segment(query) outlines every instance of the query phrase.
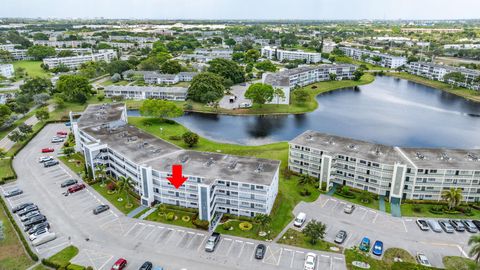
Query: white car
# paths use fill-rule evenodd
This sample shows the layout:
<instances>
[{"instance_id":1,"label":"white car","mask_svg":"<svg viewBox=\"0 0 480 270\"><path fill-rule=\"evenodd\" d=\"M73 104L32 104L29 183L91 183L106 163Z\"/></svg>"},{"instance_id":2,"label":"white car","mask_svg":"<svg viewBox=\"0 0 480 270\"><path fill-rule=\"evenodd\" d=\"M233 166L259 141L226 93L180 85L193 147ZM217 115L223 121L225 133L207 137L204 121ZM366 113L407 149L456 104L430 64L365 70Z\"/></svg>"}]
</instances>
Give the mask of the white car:
<instances>
[{"instance_id":1,"label":"white car","mask_svg":"<svg viewBox=\"0 0 480 270\"><path fill-rule=\"evenodd\" d=\"M46 157L41 157L39 158L39 162L42 163L53 160L53 157L51 156L44 156Z\"/></svg>"},{"instance_id":2,"label":"white car","mask_svg":"<svg viewBox=\"0 0 480 270\"><path fill-rule=\"evenodd\" d=\"M423 266L431 267L432 266L429 261L428 258L424 255L426 254L421 253L417 253L417 254L416 258L419 264Z\"/></svg>"},{"instance_id":3,"label":"white car","mask_svg":"<svg viewBox=\"0 0 480 270\"><path fill-rule=\"evenodd\" d=\"M317 255L313 253L310 252L306 254L304 266L304 270L314 270L316 266L317 259Z\"/></svg>"},{"instance_id":4,"label":"white car","mask_svg":"<svg viewBox=\"0 0 480 270\"><path fill-rule=\"evenodd\" d=\"M57 143L64 142L64 139L62 138L57 137L53 137L51 141L51 143Z\"/></svg>"},{"instance_id":5,"label":"white car","mask_svg":"<svg viewBox=\"0 0 480 270\"><path fill-rule=\"evenodd\" d=\"M302 226L306 220L306 214L302 212L300 212L296 217L293 224L296 227L300 227L298 228L302 227Z\"/></svg>"},{"instance_id":6,"label":"white car","mask_svg":"<svg viewBox=\"0 0 480 270\"><path fill-rule=\"evenodd\" d=\"M45 228L41 229L37 231L29 236L30 241L32 241L45 234L49 233L49 232L48 228Z\"/></svg>"}]
</instances>

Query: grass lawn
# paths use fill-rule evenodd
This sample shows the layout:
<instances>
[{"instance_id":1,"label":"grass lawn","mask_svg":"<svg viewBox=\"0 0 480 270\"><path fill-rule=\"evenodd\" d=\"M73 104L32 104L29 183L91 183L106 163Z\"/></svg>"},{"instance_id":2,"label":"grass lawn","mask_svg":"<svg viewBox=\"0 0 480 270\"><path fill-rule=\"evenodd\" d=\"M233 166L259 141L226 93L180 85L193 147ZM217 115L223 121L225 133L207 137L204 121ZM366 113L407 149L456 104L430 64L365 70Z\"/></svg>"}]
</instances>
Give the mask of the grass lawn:
<instances>
[{"instance_id":1,"label":"grass lawn","mask_svg":"<svg viewBox=\"0 0 480 270\"><path fill-rule=\"evenodd\" d=\"M319 190L309 186L305 187L299 187L297 183L297 177L293 176L289 179L286 179L281 172L279 182L279 193L271 214L272 219L271 228L272 237L278 235L285 226L290 222L293 217L292 210L300 201L312 202L316 200L320 194ZM198 145L188 149L200 151L215 152L243 156L253 156L259 158L273 159L281 161L281 170L287 166L288 152L288 142L282 142L258 146L247 146L214 142L204 138L200 137ZM163 139L183 148L188 148L182 140L171 140L169 136L180 135L189 130L178 123L171 124L165 123L157 119L137 117L129 117L129 123L147 132ZM305 197L300 195L300 188L306 188L310 190L311 194Z\"/></svg>"},{"instance_id":2,"label":"grass lawn","mask_svg":"<svg viewBox=\"0 0 480 270\"><path fill-rule=\"evenodd\" d=\"M473 260L461 257L453 256L447 256L443 258L443 262L446 270L474 270L479 269L477 265Z\"/></svg>"},{"instance_id":3,"label":"grass lawn","mask_svg":"<svg viewBox=\"0 0 480 270\"><path fill-rule=\"evenodd\" d=\"M0 219L3 224L4 239L0 241L0 269L11 270L21 270L26 269L31 266L33 262L27 254L25 253L24 248L17 235L12 225L6 215L2 207L0 205Z\"/></svg>"},{"instance_id":4,"label":"grass lawn","mask_svg":"<svg viewBox=\"0 0 480 270\"><path fill-rule=\"evenodd\" d=\"M319 240L315 245L311 243L308 237L304 236L301 232L291 228L286 231L286 233L279 239L278 243L290 245L308 249L324 251L332 252L341 252L342 248L333 243L328 242L323 240ZM330 248L338 248L338 251L333 250Z\"/></svg>"},{"instance_id":5,"label":"grass lawn","mask_svg":"<svg viewBox=\"0 0 480 270\"><path fill-rule=\"evenodd\" d=\"M438 81L430 80L426 78L402 72L400 73L386 73L386 75L404 79L435 88L446 92L451 93L476 102L480 102L480 91L477 91L459 87L454 86Z\"/></svg>"},{"instance_id":6,"label":"grass lawn","mask_svg":"<svg viewBox=\"0 0 480 270\"><path fill-rule=\"evenodd\" d=\"M198 214L188 211L183 211L176 209L171 209L169 208L165 210L165 213L163 213L158 209L148 216L145 220L153 221L168 224L180 226L190 228L196 228L196 227L192 222L193 218ZM166 213L170 213L171 212L175 213L174 214L174 220L168 220L166 217ZM186 221L182 220L182 218L188 216L189 221Z\"/></svg>"},{"instance_id":7,"label":"grass lawn","mask_svg":"<svg viewBox=\"0 0 480 270\"><path fill-rule=\"evenodd\" d=\"M347 269L352 270L361 270L364 268L360 268L353 265L352 262L356 261L361 262L367 262L370 266L369 270L433 270L435 269L440 270L437 268L425 267L417 264L413 258L411 254L404 250L400 249L392 249L386 250L383 259L381 260L374 258L375 256L370 253L366 253L355 249L348 249L344 251L346 262ZM393 257L397 256L401 258L403 262L393 262Z\"/></svg>"},{"instance_id":8,"label":"grass lawn","mask_svg":"<svg viewBox=\"0 0 480 270\"><path fill-rule=\"evenodd\" d=\"M411 263L416 263L414 256L413 256L407 251L403 249L397 248L388 248L384 253L383 257L383 261L390 266L394 264L395 257L400 259L404 262Z\"/></svg>"},{"instance_id":9,"label":"grass lawn","mask_svg":"<svg viewBox=\"0 0 480 270\"><path fill-rule=\"evenodd\" d=\"M358 196L354 198L350 198L344 197L336 193L334 193L333 196L334 197L356 204L364 206L370 208L374 209L379 210L379 201L375 199L369 199L371 200L367 203L364 202L359 199L358 200ZM386 202L385 202L385 204L390 204Z\"/></svg>"},{"instance_id":10,"label":"grass lawn","mask_svg":"<svg viewBox=\"0 0 480 270\"><path fill-rule=\"evenodd\" d=\"M79 252L78 248L74 246L70 245L47 259L51 261L60 265L67 265Z\"/></svg>"},{"instance_id":11,"label":"grass lawn","mask_svg":"<svg viewBox=\"0 0 480 270\"><path fill-rule=\"evenodd\" d=\"M1 139L8 135L8 133L9 133L18 126L23 123L29 118L34 115L38 109L36 110L34 110L26 114L21 118L15 121L13 125L10 127L0 130L0 139Z\"/></svg>"},{"instance_id":12,"label":"grass lawn","mask_svg":"<svg viewBox=\"0 0 480 270\"><path fill-rule=\"evenodd\" d=\"M121 193L116 192L112 194L108 194L107 191L106 187L102 187L100 183L96 183L90 186L96 190L96 191L111 203L119 210L123 213L126 214L133 210L139 206L139 204L138 200L134 197L132 195L128 194L130 201L131 204L133 204L133 207L129 208L126 207L127 202L127 198L125 192L119 192ZM117 200L121 198L121 201Z\"/></svg>"},{"instance_id":13,"label":"grass lawn","mask_svg":"<svg viewBox=\"0 0 480 270\"><path fill-rule=\"evenodd\" d=\"M61 156L57 158L64 163L66 165L73 171L78 174L82 174L84 171L84 163L85 163L83 155L78 152L73 154L69 157L65 156Z\"/></svg>"},{"instance_id":14,"label":"grass lawn","mask_svg":"<svg viewBox=\"0 0 480 270\"><path fill-rule=\"evenodd\" d=\"M7 177L14 176L14 173L11 166L10 165L10 160L8 159L0 159L0 180Z\"/></svg>"},{"instance_id":15,"label":"grass lawn","mask_svg":"<svg viewBox=\"0 0 480 270\"><path fill-rule=\"evenodd\" d=\"M438 218L471 219L480 219L480 211L472 208L472 215L468 216L462 213L454 214L436 214L429 211L430 207L435 206L435 204L421 204L401 203L401 210L402 216L411 217L425 217ZM419 209L415 209L418 211L414 211L414 206L419 207Z\"/></svg>"},{"instance_id":16,"label":"grass lawn","mask_svg":"<svg viewBox=\"0 0 480 270\"><path fill-rule=\"evenodd\" d=\"M247 231L244 231L239 228L240 223L245 221L239 220L233 220L233 219L228 221L228 224L232 226L232 229L226 230L224 228L221 223L218 225L215 231L220 233L223 234L227 234L235 236L251 238L252 239L264 240L271 239L272 237L268 235L264 237L259 236L258 234L260 230L259 231L259 226L254 223L250 221L247 221L248 222L252 224L253 228Z\"/></svg>"},{"instance_id":17,"label":"grass lawn","mask_svg":"<svg viewBox=\"0 0 480 270\"><path fill-rule=\"evenodd\" d=\"M31 269L34 270L51 270L51 269L41 264L39 264L33 268Z\"/></svg>"},{"instance_id":18,"label":"grass lawn","mask_svg":"<svg viewBox=\"0 0 480 270\"><path fill-rule=\"evenodd\" d=\"M49 78L52 76L51 75L41 68L42 61L28 61L24 60L26 61L16 61L12 63L14 67L15 70L19 67L20 67L24 68L29 77L40 77Z\"/></svg>"},{"instance_id":19,"label":"grass lawn","mask_svg":"<svg viewBox=\"0 0 480 270\"><path fill-rule=\"evenodd\" d=\"M126 85L131 82L127 81L122 80L117 82L114 82L110 80L107 80L101 83L99 84L103 86L118 85L122 85L120 86Z\"/></svg>"}]
</instances>

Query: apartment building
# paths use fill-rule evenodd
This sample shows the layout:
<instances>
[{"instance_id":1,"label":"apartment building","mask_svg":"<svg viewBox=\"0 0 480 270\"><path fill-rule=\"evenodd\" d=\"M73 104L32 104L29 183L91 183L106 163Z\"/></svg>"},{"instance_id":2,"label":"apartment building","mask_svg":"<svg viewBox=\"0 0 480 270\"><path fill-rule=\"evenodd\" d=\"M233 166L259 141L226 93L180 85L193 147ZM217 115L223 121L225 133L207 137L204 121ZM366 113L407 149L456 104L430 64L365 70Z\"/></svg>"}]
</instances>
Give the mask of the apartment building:
<instances>
[{"instance_id":1,"label":"apartment building","mask_svg":"<svg viewBox=\"0 0 480 270\"><path fill-rule=\"evenodd\" d=\"M107 42L105 43L111 46L111 47L116 48L123 50L137 49L150 48L150 50L153 46L153 43L140 43L122 42Z\"/></svg>"},{"instance_id":2,"label":"apartment building","mask_svg":"<svg viewBox=\"0 0 480 270\"><path fill-rule=\"evenodd\" d=\"M464 50L475 49L480 49L480 44L446 44L445 46L444 44L444 49Z\"/></svg>"},{"instance_id":3,"label":"apartment building","mask_svg":"<svg viewBox=\"0 0 480 270\"><path fill-rule=\"evenodd\" d=\"M64 41L44 40L34 40L33 43L35 45L39 45L52 47L59 48L81 48L83 44L95 45L97 41L93 40L80 40Z\"/></svg>"},{"instance_id":4,"label":"apartment building","mask_svg":"<svg viewBox=\"0 0 480 270\"><path fill-rule=\"evenodd\" d=\"M113 85L105 87L105 96L108 98L119 96L123 97L125 99L129 99L142 100L151 98L158 99L170 100L175 101L185 101L187 97L188 88L182 87L166 87L144 86L120 86Z\"/></svg>"},{"instance_id":5,"label":"apartment building","mask_svg":"<svg viewBox=\"0 0 480 270\"><path fill-rule=\"evenodd\" d=\"M14 68L12 64L0 64L0 76L2 76L6 78L12 78L14 75Z\"/></svg>"},{"instance_id":6,"label":"apartment building","mask_svg":"<svg viewBox=\"0 0 480 270\"><path fill-rule=\"evenodd\" d=\"M125 104L106 104L102 105L90 105L76 121L73 113L69 113L76 144L75 148L84 154L87 167L94 172L98 164L105 164L107 168L107 173L115 178L122 176L131 178L135 192L140 195L142 205L148 206L159 203L199 209L199 219L210 221L212 230L223 213L228 213L234 215L252 217L258 214L270 214L278 191L278 180L280 161L241 156L185 150L156 137L128 124L127 113ZM173 164L182 165L183 175L189 179L179 188L175 189L167 179L171 174Z\"/></svg>"},{"instance_id":7,"label":"apartment building","mask_svg":"<svg viewBox=\"0 0 480 270\"><path fill-rule=\"evenodd\" d=\"M313 131L307 131L289 142L289 168L296 172L309 175L318 178L321 183L325 181L328 187L334 183L368 191L388 198L393 202L400 202L405 199L426 200L440 200L442 191L451 188L459 188L463 190L464 199L469 202L480 201L480 150L437 149L425 148L402 148L383 145L331 135Z\"/></svg>"},{"instance_id":8,"label":"apartment building","mask_svg":"<svg viewBox=\"0 0 480 270\"><path fill-rule=\"evenodd\" d=\"M231 59L233 53L233 49L223 48L197 48L194 50L194 54L220 58L229 59Z\"/></svg>"},{"instance_id":9,"label":"apartment building","mask_svg":"<svg viewBox=\"0 0 480 270\"><path fill-rule=\"evenodd\" d=\"M431 33L435 32L444 33L455 33L462 32L465 30L462 28L401 28L401 32L406 33L412 32L419 33Z\"/></svg>"},{"instance_id":10,"label":"apartment building","mask_svg":"<svg viewBox=\"0 0 480 270\"><path fill-rule=\"evenodd\" d=\"M82 64L91 61L104 61L109 62L117 57L116 51L112 50L99 50L99 52L91 54L68 57L57 57L47 58L43 59L43 64L49 68L53 68L58 67L61 63L70 69L77 69Z\"/></svg>"},{"instance_id":11,"label":"apartment building","mask_svg":"<svg viewBox=\"0 0 480 270\"><path fill-rule=\"evenodd\" d=\"M127 36L113 35L115 36L110 36L109 39L111 41L126 41L140 43L152 43L156 41L157 41L157 39L153 37L149 37L133 36Z\"/></svg>"},{"instance_id":12,"label":"apartment building","mask_svg":"<svg viewBox=\"0 0 480 270\"><path fill-rule=\"evenodd\" d=\"M144 79L145 83L150 84L165 84L170 85L175 84L181 82L188 82L192 80L194 76L195 76L199 73L195 72L181 72L177 74L166 74L155 72L145 72L144 75Z\"/></svg>"},{"instance_id":13,"label":"apartment building","mask_svg":"<svg viewBox=\"0 0 480 270\"><path fill-rule=\"evenodd\" d=\"M406 57L394 56L387 54L366 50L350 47L340 47L340 50L344 52L347 56L351 57L356 60L362 61L380 66L394 69L406 65L407 61ZM379 59L379 61L375 61L375 57Z\"/></svg>"},{"instance_id":14,"label":"apartment building","mask_svg":"<svg viewBox=\"0 0 480 270\"><path fill-rule=\"evenodd\" d=\"M407 71L412 74L428 78L432 80L437 80L463 87L476 90L480 90L480 81L474 81L480 79L480 71L466 68L462 67L456 67L425 62L412 62L407 65ZM450 80L444 80L444 76L453 72L459 72L465 77L465 81L461 82L457 82Z\"/></svg>"},{"instance_id":15,"label":"apartment building","mask_svg":"<svg viewBox=\"0 0 480 270\"><path fill-rule=\"evenodd\" d=\"M279 49L275 47L266 46L261 49L261 55L266 58L272 60L278 61L291 60L303 60L307 63L317 63L322 61L321 55L320 53L316 53L300 51L290 51Z\"/></svg>"}]
</instances>

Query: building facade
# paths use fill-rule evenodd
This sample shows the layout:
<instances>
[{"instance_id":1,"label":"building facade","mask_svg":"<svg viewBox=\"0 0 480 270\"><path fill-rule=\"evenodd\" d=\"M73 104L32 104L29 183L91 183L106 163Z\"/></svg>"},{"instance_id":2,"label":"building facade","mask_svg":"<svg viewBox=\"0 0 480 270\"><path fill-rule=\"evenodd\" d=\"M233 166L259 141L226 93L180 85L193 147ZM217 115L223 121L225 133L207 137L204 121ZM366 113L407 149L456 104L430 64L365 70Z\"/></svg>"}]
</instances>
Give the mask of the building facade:
<instances>
[{"instance_id":1,"label":"building facade","mask_svg":"<svg viewBox=\"0 0 480 270\"><path fill-rule=\"evenodd\" d=\"M278 61L291 60L303 60L307 63L318 63L322 61L321 53L316 53L300 51L290 51L279 49L275 47L266 46L261 49L261 55L266 58L272 60Z\"/></svg>"},{"instance_id":2,"label":"building facade","mask_svg":"<svg viewBox=\"0 0 480 270\"><path fill-rule=\"evenodd\" d=\"M407 61L406 57L398 56L394 56L387 54L366 50L350 47L340 47L340 51L341 50L348 56L356 60L362 61L376 65L380 65L380 66L394 69L402 66L406 65ZM374 61L377 57L379 61Z\"/></svg>"},{"instance_id":3,"label":"building facade","mask_svg":"<svg viewBox=\"0 0 480 270\"><path fill-rule=\"evenodd\" d=\"M12 64L0 64L0 76L2 76L6 78L12 78L14 75L14 68Z\"/></svg>"},{"instance_id":4,"label":"building facade","mask_svg":"<svg viewBox=\"0 0 480 270\"><path fill-rule=\"evenodd\" d=\"M184 150L128 124L126 108L125 104L106 104L102 105L90 105L76 121L74 114L70 113L73 134L75 135L76 149L85 155L86 165L94 173L98 164L105 164L107 168L107 173L115 178L122 176L131 178L134 190L140 195L142 205L150 206L156 203L161 203L198 209L200 219L215 222L224 212L233 215L252 217L258 214L270 214L278 191L279 161L221 154ZM171 175L173 164L182 165L184 177L188 180L177 189L166 179Z\"/></svg>"},{"instance_id":5,"label":"building facade","mask_svg":"<svg viewBox=\"0 0 480 270\"><path fill-rule=\"evenodd\" d=\"M181 82L188 82L192 80L193 80L194 75L195 76L199 73L195 72L181 72L177 74L166 74L155 72L145 72L144 75L144 82L148 84L165 84L170 85L175 84Z\"/></svg>"},{"instance_id":6,"label":"building facade","mask_svg":"<svg viewBox=\"0 0 480 270\"><path fill-rule=\"evenodd\" d=\"M437 80L463 87L476 90L480 90L480 71L466 68L462 67L456 67L425 62L412 62L407 65L407 71L412 74L428 78L432 80ZM444 77L445 75L453 72L457 72L462 74L465 78L465 81L460 82L456 82L451 80L445 80Z\"/></svg>"},{"instance_id":7,"label":"building facade","mask_svg":"<svg viewBox=\"0 0 480 270\"><path fill-rule=\"evenodd\" d=\"M402 148L377 144L310 131L306 132L289 142L289 168L297 173L306 174L316 178L330 186L334 183L368 191L388 198L393 202L407 199L414 200L441 200L441 191L453 188L458 188L462 189L465 201L472 202L480 201L480 150L437 149L423 148Z\"/></svg>"},{"instance_id":8,"label":"building facade","mask_svg":"<svg viewBox=\"0 0 480 270\"><path fill-rule=\"evenodd\" d=\"M43 64L51 68L55 68L62 64L71 69L77 69L81 64L92 61L102 61L109 62L117 57L116 51L112 50L100 50L99 52L91 54L81 55L69 57L57 57L47 58L43 59Z\"/></svg>"},{"instance_id":9,"label":"building facade","mask_svg":"<svg viewBox=\"0 0 480 270\"><path fill-rule=\"evenodd\" d=\"M175 101L185 101L187 97L188 88L182 87L166 87L144 86L121 86L111 85L104 88L105 96L109 98L119 96L123 97L125 99L129 99L142 100L151 98L158 99L170 100Z\"/></svg>"}]
</instances>

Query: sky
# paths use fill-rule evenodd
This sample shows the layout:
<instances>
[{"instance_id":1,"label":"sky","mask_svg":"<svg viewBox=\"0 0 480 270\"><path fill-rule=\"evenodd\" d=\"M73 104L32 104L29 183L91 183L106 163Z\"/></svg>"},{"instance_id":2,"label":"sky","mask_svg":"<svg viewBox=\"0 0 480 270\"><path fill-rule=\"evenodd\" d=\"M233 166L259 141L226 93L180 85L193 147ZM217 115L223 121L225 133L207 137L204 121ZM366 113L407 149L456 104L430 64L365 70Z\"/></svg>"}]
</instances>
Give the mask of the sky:
<instances>
[{"instance_id":1,"label":"sky","mask_svg":"<svg viewBox=\"0 0 480 270\"><path fill-rule=\"evenodd\" d=\"M387 19L391 20L404 19L480 19L480 0L336 0L0 0L0 17L59 18L89 18L102 17L106 18L165 19L290 19L318 20L347 19L355 20L362 19Z\"/></svg>"}]
</instances>

